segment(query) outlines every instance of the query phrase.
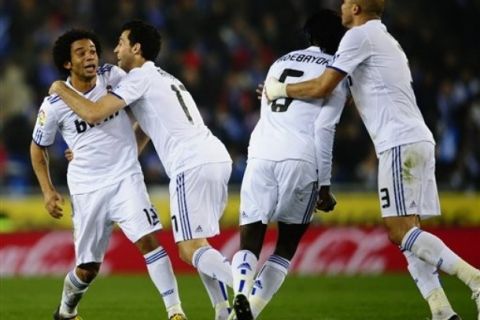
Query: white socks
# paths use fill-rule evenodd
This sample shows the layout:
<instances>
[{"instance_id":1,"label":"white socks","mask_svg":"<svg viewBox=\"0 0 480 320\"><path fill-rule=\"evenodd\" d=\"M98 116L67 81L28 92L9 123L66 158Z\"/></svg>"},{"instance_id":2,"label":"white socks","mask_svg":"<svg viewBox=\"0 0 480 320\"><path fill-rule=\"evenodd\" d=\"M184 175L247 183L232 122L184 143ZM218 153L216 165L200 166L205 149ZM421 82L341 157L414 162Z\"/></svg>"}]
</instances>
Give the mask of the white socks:
<instances>
[{"instance_id":1,"label":"white socks","mask_svg":"<svg viewBox=\"0 0 480 320\"><path fill-rule=\"evenodd\" d=\"M166 308L169 317L176 313L184 314L184 313L181 307L177 283L171 264L171 263L166 251L161 247L158 248L150 252L144 256L149 274L154 284L160 293Z\"/></svg>"},{"instance_id":2,"label":"white socks","mask_svg":"<svg viewBox=\"0 0 480 320\"><path fill-rule=\"evenodd\" d=\"M435 266L421 260L409 251L402 250L408 264L408 270L421 293L422 297L426 299L434 289L442 288L439 277L438 270Z\"/></svg>"},{"instance_id":3,"label":"white socks","mask_svg":"<svg viewBox=\"0 0 480 320\"><path fill-rule=\"evenodd\" d=\"M234 255L232 259L231 267L233 278L233 288L235 296L239 294L243 294L248 298L252 290L253 284L253 280L255 276L258 261L256 256L252 252L248 250L241 250Z\"/></svg>"},{"instance_id":4,"label":"white socks","mask_svg":"<svg viewBox=\"0 0 480 320\"><path fill-rule=\"evenodd\" d=\"M230 311L230 307L228 299L228 293L226 285L221 282L206 275L200 272L198 272L201 279L208 294L213 307L215 310L215 320L225 320L228 318Z\"/></svg>"},{"instance_id":5,"label":"white socks","mask_svg":"<svg viewBox=\"0 0 480 320\"><path fill-rule=\"evenodd\" d=\"M405 235L402 241L402 246L404 249L412 252L419 258L427 262L445 272L451 275L455 275L473 290L477 290L480 285L480 271L476 269L464 261L444 244L442 240L432 234L429 233L415 227L412 227Z\"/></svg>"},{"instance_id":6,"label":"white socks","mask_svg":"<svg viewBox=\"0 0 480 320\"><path fill-rule=\"evenodd\" d=\"M62 295L59 312L61 316L70 318L77 315L77 307L80 300L85 292L87 291L89 284L82 281L76 274L74 269L67 274L64 281L64 285Z\"/></svg>"},{"instance_id":7,"label":"white socks","mask_svg":"<svg viewBox=\"0 0 480 320\"><path fill-rule=\"evenodd\" d=\"M287 275L290 262L286 259L277 255L272 255L264 264L257 276L249 299L250 301L250 306L255 319L270 301L275 293L278 291Z\"/></svg>"},{"instance_id":8,"label":"white socks","mask_svg":"<svg viewBox=\"0 0 480 320\"><path fill-rule=\"evenodd\" d=\"M200 248L195 251L192 258L192 262L193 266L197 268L198 272L209 276L212 278L224 283L229 286L232 286L233 281L231 267L227 259L217 250L209 246L205 246Z\"/></svg>"}]
</instances>

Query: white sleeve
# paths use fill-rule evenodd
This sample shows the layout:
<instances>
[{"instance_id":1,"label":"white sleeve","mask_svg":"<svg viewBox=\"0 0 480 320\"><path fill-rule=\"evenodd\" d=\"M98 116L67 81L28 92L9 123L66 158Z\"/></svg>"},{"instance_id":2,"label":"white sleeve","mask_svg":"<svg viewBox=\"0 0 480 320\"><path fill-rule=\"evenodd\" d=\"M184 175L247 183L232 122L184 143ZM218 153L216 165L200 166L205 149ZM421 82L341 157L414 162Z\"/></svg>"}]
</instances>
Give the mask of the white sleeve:
<instances>
[{"instance_id":1,"label":"white sleeve","mask_svg":"<svg viewBox=\"0 0 480 320\"><path fill-rule=\"evenodd\" d=\"M369 57L371 51L369 43L368 43L365 31L354 28L346 32L340 43L337 51L334 57L334 60L329 67L333 68L348 74L352 73L359 64Z\"/></svg>"},{"instance_id":2,"label":"white sleeve","mask_svg":"<svg viewBox=\"0 0 480 320\"><path fill-rule=\"evenodd\" d=\"M347 92L346 81L342 81L335 89L329 97L324 103L318 116L314 123L315 137L315 147L319 186L329 186L331 183L332 159L334 139L336 127L340 119L347 97Z\"/></svg>"},{"instance_id":3,"label":"white sleeve","mask_svg":"<svg viewBox=\"0 0 480 320\"><path fill-rule=\"evenodd\" d=\"M150 81L147 75L146 75L139 69L129 72L125 78L115 87L111 93L124 100L126 105L130 105L142 97L146 91L149 85Z\"/></svg>"},{"instance_id":4,"label":"white sleeve","mask_svg":"<svg viewBox=\"0 0 480 320\"><path fill-rule=\"evenodd\" d=\"M112 89L117 87L120 82L125 78L127 74L125 71L118 67L113 65L104 65L106 66L110 66L111 68L109 69L108 76L107 84L111 86L113 88Z\"/></svg>"},{"instance_id":5,"label":"white sleeve","mask_svg":"<svg viewBox=\"0 0 480 320\"><path fill-rule=\"evenodd\" d=\"M53 144L55 139L56 134L58 129L58 117L56 112L56 108L50 104L49 100L54 101L58 101L59 97L57 96L52 96L45 99L40 108L38 113L36 122L32 136L33 141L38 145L42 147L47 147Z\"/></svg>"}]
</instances>

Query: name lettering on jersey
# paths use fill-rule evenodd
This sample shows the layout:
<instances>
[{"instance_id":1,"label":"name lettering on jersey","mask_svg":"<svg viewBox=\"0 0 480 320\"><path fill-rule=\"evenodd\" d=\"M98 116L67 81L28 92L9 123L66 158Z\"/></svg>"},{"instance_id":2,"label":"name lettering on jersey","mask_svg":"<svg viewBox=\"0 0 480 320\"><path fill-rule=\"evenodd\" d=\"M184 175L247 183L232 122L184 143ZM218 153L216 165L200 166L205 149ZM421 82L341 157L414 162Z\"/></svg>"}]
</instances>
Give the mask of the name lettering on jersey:
<instances>
[{"instance_id":1,"label":"name lettering on jersey","mask_svg":"<svg viewBox=\"0 0 480 320\"><path fill-rule=\"evenodd\" d=\"M301 54L293 53L295 54L289 54L285 55L277 60L277 62L288 61L294 61L302 63L309 63L322 64L327 65L330 61L330 60L324 57L311 55Z\"/></svg>"},{"instance_id":2,"label":"name lettering on jersey","mask_svg":"<svg viewBox=\"0 0 480 320\"><path fill-rule=\"evenodd\" d=\"M114 118L119 115L119 111L116 112L105 119L101 122L94 124L87 123L87 122L81 119L76 119L74 122L77 133L81 133L85 132L88 128L91 128L102 124Z\"/></svg>"}]
</instances>

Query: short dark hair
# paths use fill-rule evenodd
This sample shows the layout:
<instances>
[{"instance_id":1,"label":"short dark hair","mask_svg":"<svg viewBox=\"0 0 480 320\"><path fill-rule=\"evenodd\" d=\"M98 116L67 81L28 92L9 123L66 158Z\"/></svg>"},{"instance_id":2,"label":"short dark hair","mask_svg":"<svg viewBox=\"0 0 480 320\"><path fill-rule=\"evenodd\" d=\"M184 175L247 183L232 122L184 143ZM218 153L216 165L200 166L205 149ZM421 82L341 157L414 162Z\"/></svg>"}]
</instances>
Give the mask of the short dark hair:
<instances>
[{"instance_id":1,"label":"short dark hair","mask_svg":"<svg viewBox=\"0 0 480 320\"><path fill-rule=\"evenodd\" d=\"M88 39L92 41L96 48L97 55L100 57L102 51L100 43L97 36L92 32L86 30L76 29L71 29L62 35L55 41L52 52L55 65L62 75L66 76L70 75L70 70L65 69L64 64L71 61L71 46L73 42L84 39Z\"/></svg>"},{"instance_id":2,"label":"short dark hair","mask_svg":"<svg viewBox=\"0 0 480 320\"><path fill-rule=\"evenodd\" d=\"M121 32L130 31L128 38L132 46L138 42L141 46L141 54L146 60L155 61L155 60L159 53L161 48L161 36L158 30L153 26L142 21L138 20L134 20L126 23L122 27Z\"/></svg>"},{"instance_id":3,"label":"short dark hair","mask_svg":"<svg viewBox=\"0 0 480 320\"><path fill-rule=\"evenodd\" d=\"M303 30L307 37L310 44L318 46L325 52L332 55L336 52L341 39L346 31L346 29L342 24L341 17L334 11L327 9L322 9L311 16L305 23Z\"/></svg>"}]
</instances>

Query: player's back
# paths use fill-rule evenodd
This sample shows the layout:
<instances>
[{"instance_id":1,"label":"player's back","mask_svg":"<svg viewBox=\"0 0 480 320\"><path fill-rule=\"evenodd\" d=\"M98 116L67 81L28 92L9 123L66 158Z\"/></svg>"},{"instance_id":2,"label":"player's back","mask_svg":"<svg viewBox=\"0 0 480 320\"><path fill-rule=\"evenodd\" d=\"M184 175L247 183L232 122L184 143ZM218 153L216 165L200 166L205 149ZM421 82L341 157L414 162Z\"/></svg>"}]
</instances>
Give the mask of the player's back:
<instances>
[{"instance_id":1,"label":"player's back","mask_svg":"<svg viewBox=\"0 0 480 320\"><path fill-rule=\"evenodd\" d=\"M377 153L401 144L410 143L418 141L433 141L432 135L426 126L417 104L411 83L412 79L407 58L400 45L390 34L380 20L371 20L364 24L353 28L347 31L340 44L333 67L348 73L350 77L350 89L356 105L368 131L375 145Z\"/></svg>"},{"instance_id":2,"label":"player's back","mask_svg":"<svg viewBox=\"0 0 480 320\"><path fill-rule=\"evenodd\" d=\"M198 109L191 95L180 81L151 62L146 62L142 67L131 70L127 77L127 82L120 85L120 90L128 86L132 90L138 90L137 95L141 97L130 104L133 113L142 128L151 139L162 162L169 176L205 163L231 161L230 157L224 146L211 132L205 125Z\"/></svg>"},{"instance_id":3,"label":"player's back","mask_svg":"<svg viewBox=\"0 0 480 320\"><path fill-rule=\"evenodd\" d=\"M261 102L261 116L251 136L249 148L249 157L278 161L289 159L298 159L315 163L314 137L314 122L321 110L323 99L313 100L278 99L270 103L263 95ZM266 77L274 77L285 83L294 83L303 81L317 76L325 70L326 65L331 62L332 56L322 52L318 47L312 46L305 49L291 52L283 56L273 63Z\"/></svg>"},{"instance_id":4,"label":"player's back","mask_svg":"<svg viewBox=\"0 0 480 320\"><path fill-rule=\"evenodd\" d=\"M46 97L42 104L34 131L33 139L38 145L47 147L53 143L58 130L69 147L73 152L74 156L68 167L67 177L70 193L75 194L89 192L117 182L128 175L141 174L141 170L137 158L137 147L130 120L124 109L119 111L100 122L95 124L89 124L74 113L57 95ZM95 87L83 94L88 100L96 101L107 93L107 88L114 86L125 76L124 72L116 66L105 65L97 70L97 79Z\"/></svg>"}]
</instances>

